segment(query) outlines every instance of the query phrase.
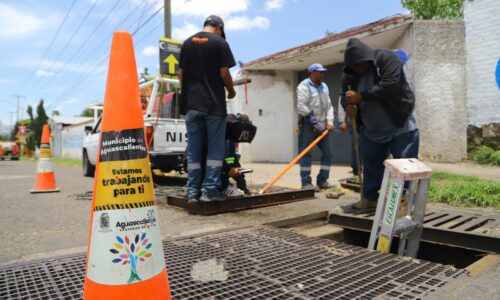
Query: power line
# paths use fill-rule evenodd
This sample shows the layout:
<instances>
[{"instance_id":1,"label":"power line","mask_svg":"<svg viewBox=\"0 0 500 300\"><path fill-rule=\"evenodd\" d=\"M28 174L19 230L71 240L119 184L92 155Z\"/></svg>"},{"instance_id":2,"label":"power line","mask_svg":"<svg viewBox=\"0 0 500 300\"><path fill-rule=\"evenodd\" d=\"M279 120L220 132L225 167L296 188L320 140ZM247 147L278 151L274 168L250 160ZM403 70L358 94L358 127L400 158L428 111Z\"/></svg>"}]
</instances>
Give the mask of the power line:
<instances>
[{"instance_id":1,"label":"power line","mask_svg":"<svg viewBox=\"0 0 500 300\"><path fill-rule=\"evenodd\" d=\"M87 62L92 54L96 53L98 49L102 48L103 45L109 43L109 38L112 37L113 33L112 33L108 35L91 51L90 51L80 63L81 64ZM120 23L113 28L112 32L115 31L121 26L129 19L129 17L133 15L142 4L146 3L146 0L144 0L128 13L126 17L122 19ZM90 65L92 66L87 67L83 73L81 73L77 80L78 81L84 77L88 73L94 69L95 69L95 65ZM61 83L68 80L68 78L64 78L58 83ZM73 74L69 76L72 77L77 76L77 74Z\"/></svg>"},{"instance_id":2,"label":"power line","mask_svg":"<svg viewBox=\"0 0 500 300\"><path fill-rule=\"evenodd\" d=\"M144 16L146 11L147 5L144 5L144 7L142 13L139 18L137 23L137 27L139 26L141 21Z\"/></svg>"},{"instance_id":3,"label":"power line","mask_svg":"<svg viewBox=\"0 0 500 300\"><path fill-rule=\"evenodd\" d=\"M141 25L132 33L132 36L136 36L134 35L141 29L149 22L161 11L162 11L164 7L163 5Z\"/></svg>"},{"instance_id":4,"label":"power line","mask_svg":"<svg viewBox=\"0 0 500 300\"><path fill-rule=\"evenodd\" d=\"M145 39L163 25L163 19L162 21L144 35L141 39L134 43L134 48L138 48L136 47L141 44ZM93 81L97 79L99 77L89 77L89 78L82 86L78 87L77 92L75 93L77 93L88 84ZM108 56L102 58L98 61L98 65L106 59L109 58L109 54Z\"/></svg>"},{"instance_id":5,"label":"power line","mask_svg":"<svg viewBox=\"0 0 500 300\"><path fill-rule=\"evenodd\" d=\"M95 8L98 1L95 1L85 16L76 29L73 34L70 35L70 37L66 43L58 54L56 58L55 58L47 69L48 72L52 67L54 65L64 52L72 41L77 35L77 34L94 9ZM40 81L39 79L32 87L32 89L34 89Z\"/></svg>"},{"instance_id":6,"label":"power line","mask_svg":"<svg viewBox=\"0 0 500 300\"><path fill-rule=\"evenodd\" d=\"M76 83L63 93L61 96L54 104L60 101L65 97L72 91L76 96L81 89L85 87L90 83L98 78L97 76L91 77L84 80L80 80L87 76L99 66L105 59L109 58L109 54L96 61L98 62L91 67L87 69L78 79ZM152 14L146 21L139 26L132 34L134 36L148 23L164 8L163 4L159 9ZM156 30L163 24L163 19L159 24L155 25L153 29L149 31L138 41L134 43L135 47L136 47L145 40L145 38L151 34ZM181 9L185 5L185 1L175 10Z\"/></svg>"},{"instance_id":7,"label":"power line","mask_svg":"<svg viewBox=\"0 0 500 300\"><path fill-rule=\"evenodd\" d=\"M56 76L61 73L77 55L78 54L88 45L87 43L99 29L104 23L108 17L116 7L121 1L122 0L117 0L115 3L107 13L102 19L100 22L88 36L84 42L81 43L85 46L77 48L78 49L64 65L60 67L59 71L45 84L45 88L51 83L55 80L60 78ZM62 81L66 80L63 76ZM61 81L56 82L61 84Z\"/></svg>"},{"instance_id":8,"label":"power line","mask_svg":"<svg viewBox=\"0 0 500 300\"><path fill-rule=\"evenodd\" d=\"M68 95L68 93L73 92L76 90L78 91L97 78L98 77L92 77L86 80L79 81L79 80L67 90L63 93L63 95L55 102L58 102ZM140 30L156 16L163 8L163 6L153 13L144 23L143 22L139 28L131 35L135 36L136 33L137 35L138 30ZM109 58L109 54L99 60L96 64L94 64L92 68L81 75L79 79L89 75L92 71L96 69L105 59ZM154 29L156 29L162 24L163 24L163 22L157 25ZM151 34L155 30L152 30L147 33L147 35ZM145 39L146 35L139 41L141 42ZM138 46L139 42L135 44ZM80 87L78 86L81 85Z\"/></svg>"},{"instance_id":9,"label":"power line","mask_svg":"<svg viewBox=\"0 0 500 300\"><path fill-rule=\"evenodd\" d=\"M76 0L73 0L61 23L56 31L49 44L36 67L32 74L27 77L24 81L23 85L22 86L19 90L19 92L23 91L26 85L36 73L38 70L41 64L47 55L50 49L55 41L61 30L66 21L76 2Z\"/></svg>"}]
</instances>

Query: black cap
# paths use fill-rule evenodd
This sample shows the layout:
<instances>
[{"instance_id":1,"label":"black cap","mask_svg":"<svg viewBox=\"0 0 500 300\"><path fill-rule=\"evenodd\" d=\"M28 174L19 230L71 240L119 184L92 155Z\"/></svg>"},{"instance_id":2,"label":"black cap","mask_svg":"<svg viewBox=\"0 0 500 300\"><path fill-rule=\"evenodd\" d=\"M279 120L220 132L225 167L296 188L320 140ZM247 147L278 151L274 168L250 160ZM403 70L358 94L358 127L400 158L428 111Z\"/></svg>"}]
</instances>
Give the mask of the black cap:
<instances>
[{"instance_id":1,"label":"black cap","mask_svg":"<svg viewBox=\"0 0 500 300\"><path fill-rule=\"evenodd\" d=\"M221 37L225 39L226 38L224 30L224 23L221 17L220 17L216 15L211 15L205 20L204 25L205 26L209 24L209 25L217 27L220 26L221 30Z\"/></svg>"}]
</instances>

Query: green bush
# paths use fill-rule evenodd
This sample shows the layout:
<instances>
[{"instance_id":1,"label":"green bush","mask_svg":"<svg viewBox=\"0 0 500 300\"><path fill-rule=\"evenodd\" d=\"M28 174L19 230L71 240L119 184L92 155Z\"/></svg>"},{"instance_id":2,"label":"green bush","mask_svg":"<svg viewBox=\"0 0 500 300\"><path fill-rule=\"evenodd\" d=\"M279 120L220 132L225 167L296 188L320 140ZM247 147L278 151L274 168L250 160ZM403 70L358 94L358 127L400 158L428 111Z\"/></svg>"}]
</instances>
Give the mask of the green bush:
<instances>
[{"instance_id":1,"label":"green bush","mask_svg":"<svg viewBox=\"0 0 500 300\"><path fill-rule=\"evenodd\" d=\"M484 180L475 177L465 176L443 172L434 172L432 176L431 184L429 192L429 201L444 203L455 206L492 208L500 210L500 183L492 181Z\"/></svg>"},{"instance_id":2,"label":"green bush","mask_svg":"<svg viewBox=\"0 0 500 300\"><path fill-rule=\"evenodd\" d=\"M500 164L500 151L498 150L494 150L494 149L487 146L481 146L470 150L469 155L469 159L481 164L486 164L495 166L499 166Z\"/></svg>"},{"instance_id":3,"label":"green bush","mask_svg":"<svg viewBox=\"0 0 500 300\"><path fill-rule=\"evenodd\" d=\"M496 166L500 166L500 151L496 151L490 155L490 163L488 164Z\"/></svg>"}]
</instances>

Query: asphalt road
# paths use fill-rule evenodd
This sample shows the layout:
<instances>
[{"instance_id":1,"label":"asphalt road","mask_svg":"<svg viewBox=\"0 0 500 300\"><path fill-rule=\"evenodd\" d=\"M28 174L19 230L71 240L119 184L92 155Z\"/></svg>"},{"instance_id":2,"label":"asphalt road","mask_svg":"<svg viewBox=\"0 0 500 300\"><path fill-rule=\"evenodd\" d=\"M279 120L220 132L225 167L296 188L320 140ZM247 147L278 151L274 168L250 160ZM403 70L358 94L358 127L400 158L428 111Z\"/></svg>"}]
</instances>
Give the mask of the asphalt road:
<instances>
[{"instance_id":1,"label":"asphalt road","mask_svg":"<svg viewBox=\"0 0 500 300\"><path fill-rule=\"evenodd\" d=\"M0 161L0 265L85 251L87 242L91 207L91 201L75 199L72 195L84 193L93 190L93 178L82 177L80 167L54 165L59 193L41 194L29 194L35 179L36 163L21 161ZM355 201L354 196L349 194L338 200L325 199L323 194L317 194L317 199L232 213L210 216L189 215L184 210L158 204L158 218L162 237L182 235L206 232L222 229L261 224L270 221L294 217L321 211L332 210L337 206ZM432 299L499 299L498 280L500 273L500 264L496 264L488 271L475 278L464 277L451 283L430 297ZM258 174L270 173L275 175L276 171L264 166ZM298 179L296 174L284 179L294 182ZM252 183L262 183L257 180ZM334 174L339 175L338 169Z\"/></svg>"},{"instance_id":2,"label":"asphalt road","mask_svg":"<svg viewBox=\"0 0 500 300\"><path fill-rule=\"evenodd\" d=\"M29 194L35 179L36 163L24 161L0 161L0 242L0 265L7 263L85 251L87 242L91 209L91 201L74 199L71 195L84 193L93 190L93 178L83 177L80 167L54 165L57 186L61 189L60 193L34 194ZM207 232L227 228L262 224L263 223L333 209L337 204L353 201L353 196L337 200L326 199L321 194L318 199L297 202L284 205L267 207L232 213L210 216L190 215L182 209L158 204L158 218L162 237L174 236Z\"/></svg>"}]
</instances>

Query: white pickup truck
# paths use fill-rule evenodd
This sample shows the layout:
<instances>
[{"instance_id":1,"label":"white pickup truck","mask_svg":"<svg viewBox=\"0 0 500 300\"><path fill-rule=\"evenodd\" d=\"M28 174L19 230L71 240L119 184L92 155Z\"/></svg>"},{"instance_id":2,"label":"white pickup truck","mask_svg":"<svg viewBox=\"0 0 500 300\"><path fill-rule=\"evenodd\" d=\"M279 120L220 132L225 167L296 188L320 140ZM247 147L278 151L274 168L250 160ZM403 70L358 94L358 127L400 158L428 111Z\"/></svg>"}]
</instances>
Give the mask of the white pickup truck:
<instances>
[{"instance_id":1,"label":"white pickup truck","mask_svg":"<svg viewBox=\"0 0 500 300\"><path fill-rule=\"evenodd\" d=\"M183 165L187 143L187 133L184 119L180 117L179 112L178 97L173 93L162 93L161 91L166 89L168 85L179 85L177 80L160 78L156 78L140 85L141 91L141 97L143 100L145 129L146 139L149 144L149 153L152 166L152 169L158 169L164 172L177 171L183 172ZM83 172L84 176L94 176L100 133L101 121L100 117L94 126L89 126L85 127L86 137L85 135L82 152ZM149 93L144 94L144 90L148 90Z\"/></svg>"}]
</instances>

